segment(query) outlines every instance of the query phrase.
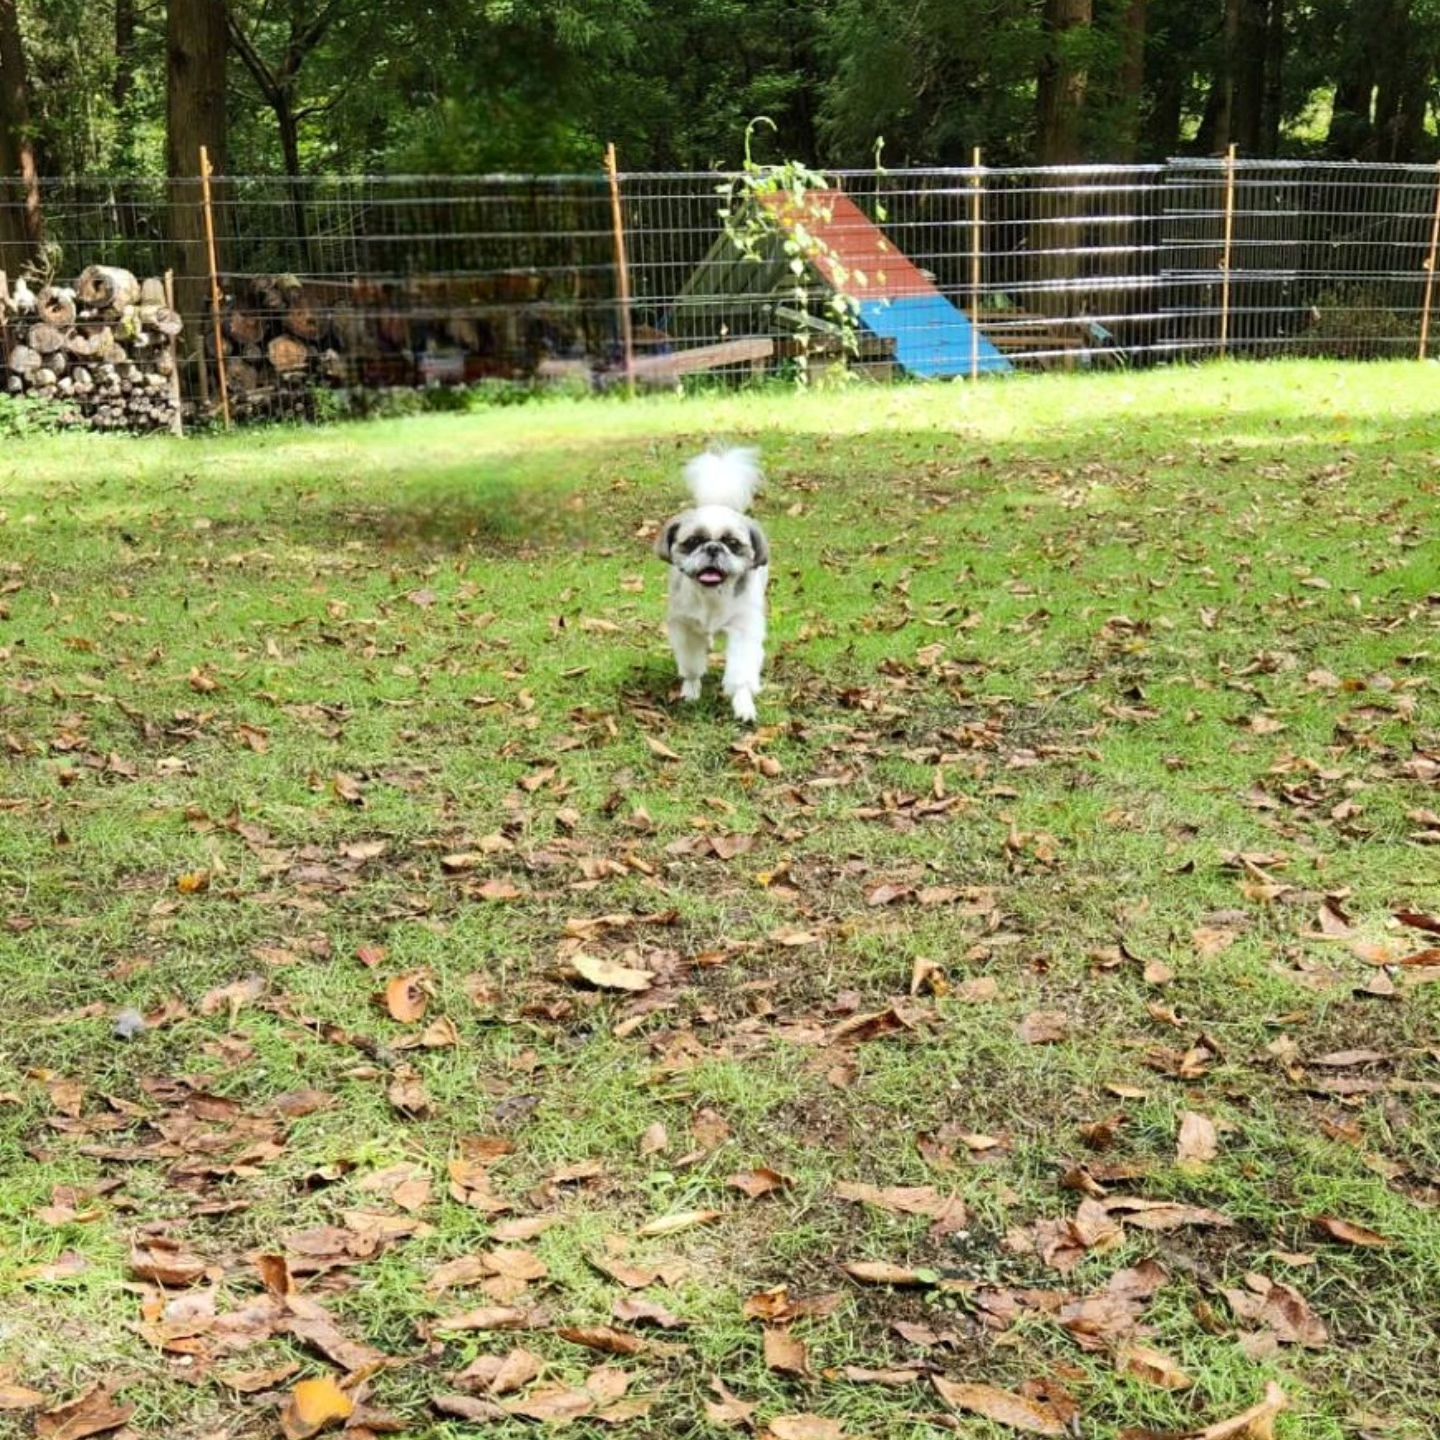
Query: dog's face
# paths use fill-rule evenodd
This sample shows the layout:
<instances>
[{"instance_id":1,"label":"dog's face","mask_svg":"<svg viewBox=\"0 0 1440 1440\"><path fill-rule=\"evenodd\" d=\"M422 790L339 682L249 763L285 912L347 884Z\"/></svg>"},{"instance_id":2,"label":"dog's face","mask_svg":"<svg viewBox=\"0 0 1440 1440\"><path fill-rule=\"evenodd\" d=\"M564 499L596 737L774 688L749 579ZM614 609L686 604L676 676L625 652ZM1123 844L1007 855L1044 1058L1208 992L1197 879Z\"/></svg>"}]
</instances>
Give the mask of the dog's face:
<instances>
[{"instance_id":1,"label":"dog's face","mask_svg":"<svg viewBox=\"0 0 1440 1440\"><path fill-rule=\"evenodd\" d=\"M656 540L656 553L703 589L716 590L769 563L768 543L761 528L745 514L721 506L706 506L685 512L668 522Z\"/></svg>"}]
</instances>

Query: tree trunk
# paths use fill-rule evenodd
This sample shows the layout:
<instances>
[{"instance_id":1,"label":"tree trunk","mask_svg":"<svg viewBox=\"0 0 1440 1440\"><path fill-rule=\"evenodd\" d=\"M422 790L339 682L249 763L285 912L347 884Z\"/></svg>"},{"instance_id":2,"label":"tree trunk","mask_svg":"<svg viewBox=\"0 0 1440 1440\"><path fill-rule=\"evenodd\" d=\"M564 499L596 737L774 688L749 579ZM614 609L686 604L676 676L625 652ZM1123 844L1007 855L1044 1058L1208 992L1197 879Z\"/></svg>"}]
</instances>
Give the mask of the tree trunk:
<instances>
[{"instance_id":1,"label":"tree trunk","mask_svg":"<svg viewBox=\"0 0 1440 1440\"><path fill-rule=\"evenodd\" d=\"M15 273L43 241L43 208L38 166L31 127L30 90L16 0L0 0L0 267ZM19 254L5 255L5 244L21 246ZM16 176L19 181L18 188L12 184Z\"/></svg>"},{"instance_id":2,"label":"tree trunk","mask_svg":"<svg viewBox=\"0 0 1440 1440\"><path fill-rule=\"evenodd\" d=\"M291 220L301 269L308 270L311 266L307 221L306 199L301 174L298 123L291 97L286 94L275 106L284 166L289 185Z\"/></svg>"},{"instance_id":3,"label":"tree trunk","mask_svg":"<svg viewBox=\"0 0 1440 1440\"><path fill-rule=\"evenodd\" d=\"M225 0L168 0L167 27L167 172L171 179L170 236L176 250L174 263L177 307L191 322L189 356L201 355L198 338L205 328L196 322L205 312L208 293L208 258L199 179L199 147L206 146L214 172L224 174L227 160L225 103L227 35Z\"/></svg>"},{"instance_id":4,"label":"tree trunk","mask_svg":"<svg viewBox=\"0 0 1440 1440\"><path fill-rule=\"evenodd\" d=\"M1266 51L1261 120L1260 153L1268 158L1278 154L1284 108L1283 78L1285 47L1285 0L1269 0L1265 46Z\"/></svg>"},{"instance_id":5,"label":"tree trunk","mask_svg":"<svg viewBox=\"0 0 1440 1440\"><path fill-rule=\"evenodd\" d=\"M1072 53L1069 42L1074 32L1090 27L1093 16L1092 0L1045 0L1043 26L1047 39L1047 51L1038 73L1036 161L1042 165L1078 164L1083 154L1081 127L1088 83L1088 72Z\"/></svg>"},{"instance_id":6,"label":"tree trunk","mask_svg":"<svg viewBox=\"0 0 1440 1440\"><path fill-rule=\"evenodd\" d=\"M1429 72L1410 0L1391 0L1382 7L1380 32L1372 36L1375 54L1381 57L1375 101L1374 133L1380 161L1405 163L1418 159L1425 135L1424 123L1428 94Z\"/></svg>"},{"instance_id":7,"label":"tree trunk","mask_svg":"<svg viewBox=\"0 0 1440 1440\"><path fill-rule=\"evenodd\" d=\"M1122 22L1119 85L1120 124L1116 158L1132 164L1138 157L1144 101L1146 32L1148 0L1129 0Z\"/></svg>"},{"instance_id":8,"label":"tree trunk","mask_svg":"<svg viewBox=\"0 0 1440 1440\"><path fill-rule=\"evenodd\" d=\"M1083 159L1081 127L1088 84L1088 72L1072 49L1078 32L1088 29L1093 19L1092 0L1045 0L1044 24L1048 45L1038 76L1037 95L1037 161L1044 166L1075 165ZM1036 292L1036 308L1047 314L1067 314L1073 305L1073 297L1066 287L1078 272L1079 228L1071 222L1078 199L1051 179L1041 177L1041 186L1056 191L1040 201L1050 214L1035 229L1037 280L1054 288Z\"/></svg>"},{"instance_id":9,"label":"tree trunk","mask_svg":"<svg viewBox=\"0 0 1440 1440\"><path fill-rule=\"evenodd\" d=\"M123 117L135 80L134 46L137 26L136 0L115 0L114 50L115 56L115 72L112 80L111 99L117 116Z\"/></svg>"},{"instance_id":10,"label":"tree trunk","mask_svg":"<svg viewBox=\"0 0 1440 1440\"><path fill-rule=\"evenodd\" d=\"M1269 0L1238 0L1235 28L1235 47L1230 53L1231 90L1230 141L1236 144L1242 154L1257 155L1262 149L1262 121L1265 92Z\"/></svg>"}]
</instances>

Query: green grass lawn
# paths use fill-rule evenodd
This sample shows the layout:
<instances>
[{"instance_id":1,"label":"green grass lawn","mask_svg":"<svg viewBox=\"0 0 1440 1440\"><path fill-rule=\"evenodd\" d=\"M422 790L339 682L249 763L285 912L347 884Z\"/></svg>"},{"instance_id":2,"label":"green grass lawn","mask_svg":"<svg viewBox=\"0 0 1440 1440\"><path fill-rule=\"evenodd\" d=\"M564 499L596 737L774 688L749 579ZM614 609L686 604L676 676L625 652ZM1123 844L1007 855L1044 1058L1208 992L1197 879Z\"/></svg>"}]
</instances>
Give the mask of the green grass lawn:
<instances>
[{"instance_id":1,"label":"green grass lawn","mask_svg":"<svg viewBox=\"0 0 1440 1440\"><path fill-rule=\"evenodd\" d=\"M177 1438L303 1436L354 1401L350 1434L521 1435L560 1415L577 1435L885 1437L1080 1433L1098 1439L1203 1433L1282 1387L1281 1440L1429 1436L1440 1405L1440 1062L1437 937L1394 917L1440 914L1438 419L1433 368L1280 364L908 389L525 407L481 414L196 440L35 439L0 454L0 1075L0 1435L116 1433ZM760 445L770 481L758 510L774 544L771 662L758 732L737 731L713 679L699 707L679 706L662 629L665 574L648 547L691 452L729 438Z\"/></svg>"}]
</instances>

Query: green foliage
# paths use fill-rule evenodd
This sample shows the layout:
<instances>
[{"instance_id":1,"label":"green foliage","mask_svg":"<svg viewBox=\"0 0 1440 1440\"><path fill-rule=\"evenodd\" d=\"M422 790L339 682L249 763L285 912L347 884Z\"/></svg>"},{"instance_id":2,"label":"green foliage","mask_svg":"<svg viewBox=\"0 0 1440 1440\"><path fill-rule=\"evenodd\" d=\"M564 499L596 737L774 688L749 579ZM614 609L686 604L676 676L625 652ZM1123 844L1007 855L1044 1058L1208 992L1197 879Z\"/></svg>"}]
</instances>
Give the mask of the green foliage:
<instances>
[{"instance_id":1,"label":"green foliage","mask_svg":"<svg viewBox=\"0 0 1440 1440\"><path fill-rule=\"evenodd\" d=\"M68 408L58 402L36 396L0 395L0 441L18 440L38 435L57 433L63 430Z\"/></svg>"},{"instance_id":2,"label":"green foliage","mask_svg":"<svg viewBox=\"0 0 1440 1440\"><path fill-rule=\"evenodd\" d=\"M814 267L823 260L828 271L823 288L822 322L838 331L844 353L852 356L858 349L859 303L849 287L863 288L868 282L863 272L849 272L831 246L807 224L811 217L828 221L832 216L822 197L830 188L827 177L796 160L764 165L753 158L754 131L760 125L776 128L770 117L761 116L750 121L745 130L743 167L716 188L723 200L718 213L726 237L745 261L756 264L769 263L777 252L783 256L790 279L789 295L799 349L795 359L795 380L801 387L808 383L810 350L813 340Z\"/></svg>"}]
</instances>

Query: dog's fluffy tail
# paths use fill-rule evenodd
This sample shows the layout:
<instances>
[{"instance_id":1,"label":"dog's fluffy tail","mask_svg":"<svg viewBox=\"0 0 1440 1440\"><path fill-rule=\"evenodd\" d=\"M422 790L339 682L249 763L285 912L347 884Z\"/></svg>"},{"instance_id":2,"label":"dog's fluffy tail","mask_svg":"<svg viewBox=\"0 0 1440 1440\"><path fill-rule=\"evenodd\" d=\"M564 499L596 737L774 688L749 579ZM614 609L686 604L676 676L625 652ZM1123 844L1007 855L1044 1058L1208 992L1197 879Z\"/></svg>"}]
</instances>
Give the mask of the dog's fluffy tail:
<instances>
[{"instance_id":1,"label":"dog's fluffy tail","mask_svg":"<svg viewBox=\"0 0 1440 1440\"><path fill-rule=\"evenodd\" d=\"M685 478L697 506L723 506L742 512L748 511L755 495L763 482L758 463L758 451L754 449L730 449L722 452L708 452L693 459L685 468Z\"/></svg>"}]
</instances>

